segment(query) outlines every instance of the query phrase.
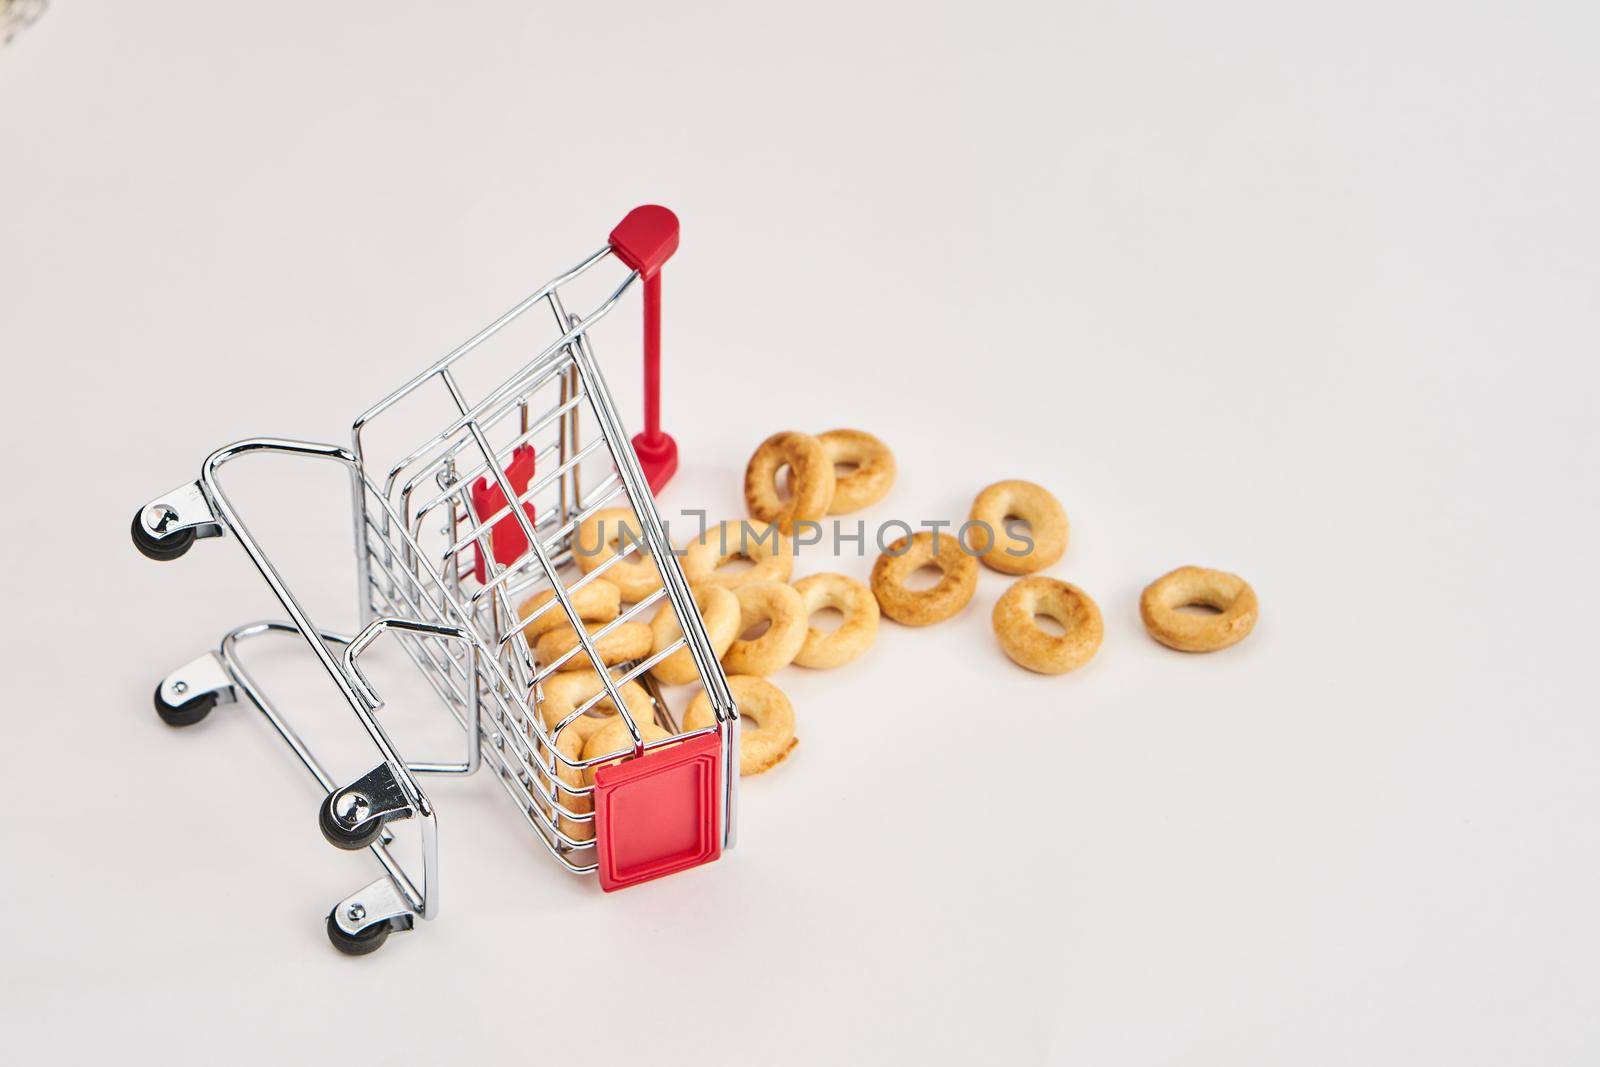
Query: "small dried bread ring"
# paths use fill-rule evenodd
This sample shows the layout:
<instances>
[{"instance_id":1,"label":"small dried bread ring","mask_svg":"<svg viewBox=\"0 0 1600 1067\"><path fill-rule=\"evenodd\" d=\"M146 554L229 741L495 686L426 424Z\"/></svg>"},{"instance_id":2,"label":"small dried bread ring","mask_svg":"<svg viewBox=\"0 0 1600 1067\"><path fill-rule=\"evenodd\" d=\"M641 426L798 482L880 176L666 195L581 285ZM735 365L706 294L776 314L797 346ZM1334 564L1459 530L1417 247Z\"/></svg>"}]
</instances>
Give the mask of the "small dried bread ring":
<instances>
[{"instance_id":1,"label":"small dried bread ring","mask_svg":"<svg viewBox=\"0 0 1600 1067\"><path fill-rule=\"evenodd\" d=\"M1258 618L1258 600L1251 586L1239 576L1222 571L1185 565L1170 572L1149 585L1141 594L1140 609L1145 628L1155 640L1171 648L1191 652L1217 651L1240 642L1250 634ZM1216 609L1218 614L1201 616L1177 610L1186 606L1204 606Z\"/></svg>"},{"instance_id":2,"label":"small dried bread ring","mask_svg":"<svg viewBox=\"0 0 1600 1067\"><path fill-rule=\"evenodd\" d=\"M588 580L574 591L569 591L569 597L581 620L590 623L606 623L616 618L620 610L620 592L615 585L602 578ZM570 628L569 618L559 605L546 607L556 600L555 590L547 589L523 602L519 609L519 618L526 621L521 630L528 641L534 641L541 635L564 626Z\"/></svg>"},{"instance_id":3,"label":"small dried bread ring","mask_svg":"<svg viewBox=\"0 0 1600 1067\"><path fill-rule=\"evenodd\" d=\"M633 741L625 721L619 716L614 716L584 742L581 758L587 759L621 750L631 752ZM613 765L632 757L622 754L616 759L580 770L559 764L559 778L567 785L594 786L595 771L601 767ZM560 820L562 831L575 840L586 841L594 837L594 823L592 819L579 822L562 816ZM587 814L593 811L593 794L589 793L576 796L562 796L563 803L571 812ZM672 737L665 729L648 720L637 720L642 737L647 743ZM562 752L567 753L569 748L563 735Z\"/></svg>"},{"instance_id":4,"label":"small dried bread ring","mask_svg":"<svg viewBox=\"0 0 1600 1067\"><path fill-rule=\"evenodd\" d=\"M553 730L579 707L603 691L604 687L599 675L591 671L559 672L541 683L543 698L540 704L540 712L547 730ZM604 695L596 705L564 729L556 739L558 744L571 734L585 740L610 719L616 717L616 709L609 695ZM636 721L654 721L654 705L646 690L638 682L630 681L618 686L621 697Z\"/></svg>"},{"instance_id":5,"label":"small dried bread ring","mask_svg":"<svg viewBox=\"0 0 1600 1067\"><path fill-rule=\"evenodd\" d=\"M774 526L758 528L745 521L720 523L708 529L685 547L680 562L687 581L692 585L711 584L731 589L750 582L769 581L787 581L792 571L794 559L790 540ZM754 566L741 571L721 573L716 569L734 558L748 559Z\"/></svg>"},{"instance_id":6,"label":"small dried bread ring","mask_svg":"<svg viewBox=\"0 0 1600 1067\"><path fill-rule=\"evenodd\" d=\"M977 495L968 518L973 527L970 548L989 568L1008 574L1032 574L1060 560L1067 545L1069 529L1066 513L1056 498L1041 486L1022 480L1008 480L992 484ZM1032 539L1015 536L1006 526L1007 518L1018 518L1027 522L1032 532Z\"/></svg>"},{"instance_id":7,"label":"small dried bread ring","mask_svg":"<svg viewBox=\"0 0 1600 1067\"><path fill-rule=\"evenodd\" d=\"M577 794L569 791L591 785L590 775L584 770L556 760L556 778L563 788L557 791L558 804L575 815L587 815L593 812L593 799L590 793ZM592 819L578 820L558 812L557 819L561 832L576 841L592 840L594 832ZM570 728L561 734L557 747L566 758L575 762L581 762L587 735L581 736ZM548 810L546 801L540 798L540 807Z\"/></svg>"},{"instance_id":8,"label":"small dried bread ring","mask_svg":"<svg viewBox=\"0 0 1600 1067\"><path fill-rule=\"evenodd\" d=\"M632 510L624 507L602 509L579 523L572 545L573 558L583 573L592 572L618 554L622 546L639 545L632 552L605 571L604 578L617 587L623 601L638 602L663 585L660 573L643 540L641 524Z\"/></svg>"},{"instance_id":9,"label":"small dried bread ring","mask_svg":"<svg viewBox=\"0 0 1600 1067\"><path fill-rule=\"evenodd\" d=\"M838 667L856 658L872 645L876 637L880 615L878 603L866 585L840 574L822 573L809 576L796 583L794 589L800 594L807 617L820 610L834 608L845 616L839 627L830 633L808 626L805 642L793 661L798 666L817 669Z\"/></svg>"},{"instance_id":10,"label":"small dried bread ring","mask_svg":"<svg viewBox=\"0 0 1600 1067\"><path fill-rule=\"evenodd\" d=\"M892 453L884 443L873 435L858 430L838 429L829 431L818 436L830 464L854 464L857 469L845 475L835 473L836 485L828 513L837 515L863 509L882 500L890 491L896 475L896 464Z\"/></svg>"},{"instance_id":11,"label":"small dried bread ring","mask_svg":"<svg viewBox=\"0 0 1600 1067\"><path fill-rule=\"evenodd\" d=\"M720 586L707 584L695 587L693 595L715 658L720 660L740 633L741 612L738 599L734 592ZM698 680L699 674L689 649L685 645L652 667L651 672L664 685L683 685ZM680 638L683 632L671 602L667 600L657 612L650 625L653 637L651 656L657 654Z\"/></svg>"},{"instance_id":12,"label":"small dried bread ring","mask_svg":"<svg viewBox=\"0 0 1600 1067\"><path fill-rule=\"evenodd\" d=\"M735 638L721 661L729 673L751 675L768 675L791 663L805 642L808 617L801 596L792 587L780 582L762 582L743 585L734 591L740 606L739 634L765 621L769 623L767 630L753 639Z\"/></svg>"},{"instance_id":13,"label":"small dried bread ring","mask_svg":"<svg viewBox=\"0 0 1600 1067\"><path fill-rule=\"evenodd\" d=\"M633 739L626 722L617 715L589 736L583 751L583 759L588 760L611 753L618 753L618 758L585 770L586 783L593 784L594 772L603 766L608 766L630 757L633 746ZM672 734L652 721L636 719L642 738L646 743L671 738Z\"/></svg>"},{"instance_id":14,"label":"small dried bread ring","mask_svg":"<svg viewBox=\"0 0 1600 1067\"><path fill-rule=\"evenodd\" d=\"M776 524L783 533L792 533L795 522L819 520L827 513L834 495L836 482L833 465L819 440L809 435L787 431L772 435L759 446L747 465L744 492L750 514L759 521ZM786 501L778 493L776 478L780 469L789 466L791 497Z\"/></svg>"},{"instance_id":15,"label":"small dried bread ring","mask_svg":"<svg viewBox=\"0 0 1600 1067\"><path fill-rule=\"evenodd\" d=\"M1066 674L1088 663L1098 651L1103 639L1103 623L1101 614L1093 599L1076 586L1049 577L1035 576L1016 581L997 601L992 616L993 626L1002 649L1013 661L1029 670L1044 674ZM1060 635L1049 634L1037 625L1035 615L1045 615L1056 620L1066 631Z\"/></svg>"},{"instance_id":16,"label":"small dried bread ring","mask_svg":"<svg viewBox=\"0 0 1600 1067\"><path fill-rule=\"evenodd\" d=\"M648 656L653 642L651 627L642 622L630 620L619 625L592 643L607 667ZM543 635L535 645L535 656L541 665L549 665L579 644L576 631L570 626L562 626ZM593 665L587 654L580 652L563 661L557 671L564 672L592 669Z\"/></svg>"},{"instance_id":17,"label":"small dried bread ring","mask_svg":"<svg viewBox=\"0 0 1600 1067\"><path fill-rule=\"evenodd\" d=\"M740 715L740 775L751 776L765 772L786 758L796 745L793 705L782 691L763 678L733 675L727 681ZM715 717L708 695L703 690L693 700L685 713L683 723L685 731L697 730L713 725Z\"/></svg>"},{"instance_id":18,"label":"small dried bread ring","mask_svg":"<svg viewBox=\"0 0 1600 1067\"><path fill-rule=\"evenodd\" d=\"M872 571L871 588L883 612L895 621L908 626L926 626L946 620L961 611L971 600L977 587L977 561L963 549L957 539L947 535L925 531L896 541L879 557ZM905 578L929 563L943 571L943 579L932 588L914 591L905 586Z\"/></svg>"}]
</instances>

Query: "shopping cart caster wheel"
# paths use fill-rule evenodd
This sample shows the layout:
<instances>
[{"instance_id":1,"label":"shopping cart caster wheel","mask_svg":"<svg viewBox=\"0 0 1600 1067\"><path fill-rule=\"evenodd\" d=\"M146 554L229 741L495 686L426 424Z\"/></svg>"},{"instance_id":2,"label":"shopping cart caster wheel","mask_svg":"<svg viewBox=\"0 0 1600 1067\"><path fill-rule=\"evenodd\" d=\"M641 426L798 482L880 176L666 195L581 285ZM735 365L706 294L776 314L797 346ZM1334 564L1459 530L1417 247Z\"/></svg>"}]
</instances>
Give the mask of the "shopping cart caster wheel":
<instances>
[{"instance_id":1,"label":"shopping cart caster wheel","mask_svg":"<svg viewBox=\"0 0 1600 1067\"><path fill-rule=\"evenodd\" d=\"M383 828L382 820L375 820L358 830L352 830L339 816L335 810L335 804L339 794L335 792L328 795L319 807L319 828L327 841L340 849L354 851L368 847L381 835Z\"/></svg>"},{"instance_id":2,"label":"shopping cart caster wheel","mask_svg":"<svg viewBox=\"0 0 1600 1067\"><path fill-rule=\"evenodd\" d=\"M392 929L389 922L379 922L354 935L346 933L337 923L334 912L330 911L326 923L327 935L333 946L341 953L352 956L359 956L373 953L384 944Z\"/></svg>"},{"instance_id":3,"label":"shopping cart caster wheel","mask_svg":"<svg viewBox=\"0 0 1600 1067\"><path fill-rule=\"evenodd\" d=\"M158 685L155 691L153 701L155 709L163 721L170 726L177 727L191 726L203 720L218 703L218 694L214 692L203 693L179 704L170 704L162 694L163 685Z\"/></svg>"},{"instance_id":4,"label":"shopping cart caster wheel","mask_svg":"<svg viewBox=\"0 0 1600 1067\"><path fill-rule=\"evenodd\" d=\"M148 558L159 561L170 561L181 557L191 548L197 537L197 528L188 527L163 537L158 537L148 533L141 522L142 509L134 514L131 529L132 539L137 549Z\"/></svg>"}]
</instances>

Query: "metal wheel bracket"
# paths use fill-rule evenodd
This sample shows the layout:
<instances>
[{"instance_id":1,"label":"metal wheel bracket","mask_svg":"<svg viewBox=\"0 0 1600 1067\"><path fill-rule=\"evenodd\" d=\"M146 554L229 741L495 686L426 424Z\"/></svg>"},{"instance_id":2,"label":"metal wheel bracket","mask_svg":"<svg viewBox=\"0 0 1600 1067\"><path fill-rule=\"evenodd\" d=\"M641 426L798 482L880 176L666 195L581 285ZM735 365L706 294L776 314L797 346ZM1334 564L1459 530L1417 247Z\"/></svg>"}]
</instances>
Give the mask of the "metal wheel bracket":
<instances>
[{"instance_id":1,"label":"metal wheel bracket","mask_svg":"<svg viewBox=\"0 0 1600 1067\"><path fill-rule=\"evenodd\" d=\"M333 815L348 832L359 833L374 821L385 823L392 820L410 818L415 810L388 764L384 762L356 781L338 790L333 799Z\"/></svg>"},{"instance_id":2,"label":"metal wheel bracket","mask_svg":"<svg viewBox=\"0 0 1600 1067\"><path fill-rule=\"evenodd\" d=\"M147 534L155 539L169 537L187 529L193 529L198 538L222 536L224 530L199 482L190 482L152 501L139 511L140 525Z\"/></svg>"},{"instance_id":3,"label":"metal wheel bracket","mask_svg":"<svg viewBox=\"0 0 1600 1067\"><path fill-rule=\"evenodd\" d=\"M169 705L176 707L207 693L214 693L219 704L237 702L237 692L233 679L215 652L207 652L167 675L162 682L160 692L162 697Z\"/></svg>"},{"instance_id":4,"label":"metal wheel bracket","mask_svg":"<svg viewBox=\"0 0 1600 1067\"><path fill-rule=\"evenodd\" d=\"M339 928L348 935L355 936L370 927L387 922L394 930L401 931L413 929L416 913L388 876L376 880L338 903L333 910L334 919Z\"/></svg>"}]
</instances>

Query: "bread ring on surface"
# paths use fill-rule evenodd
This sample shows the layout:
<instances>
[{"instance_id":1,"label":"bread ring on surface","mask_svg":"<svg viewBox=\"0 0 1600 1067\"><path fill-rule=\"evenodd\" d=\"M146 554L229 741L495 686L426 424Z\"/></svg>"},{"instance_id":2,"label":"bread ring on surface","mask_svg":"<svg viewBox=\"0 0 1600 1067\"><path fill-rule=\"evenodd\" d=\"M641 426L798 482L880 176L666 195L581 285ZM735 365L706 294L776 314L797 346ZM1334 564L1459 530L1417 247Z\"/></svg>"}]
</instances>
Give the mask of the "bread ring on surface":
<instances>
[{"instance_id":1,"label":"bread ring on surface","mask_svg":"<svg viewBox=\"0 0 1600 1067\"><path fill-rule=\"evenodd\" d=\"M1066 513L1056 498L1041 486L1023 480L1007 480L988 486L974 499L969 518L971 537L963 536L972 552L992 569L1009 574L1032 574L1060 560L1067 545L1069 529ZM1005 524L1009 516L1027 521L1032 533L1031 540L1014 536Z\"/></svg>"},{"instance_id":2,"label":"bread ring on surface","mask_svg":"<svg viewBox=\"0 0 1600 1067\"><path fill-rule=\"evenodd\" d=\"M759 521L776 525L785 533L792 533L796 522L819 520L827 513L834 494L836 481L833 466L819 440L809 435L787 431L772 435L759 446L747 465L744 492L750 514ZM779 496L776 478L782 466L790 467L792 496L786 501Z\"/></svg>"},{"instance_id":3,"label":"bread ring on surface","mask_svg":"<svg viewBox=\"0 0 1600 1067\"><path fill-rule=\"evenodd\" d=\"M856 658L871 646L876 638L880 613L877 601L866 585L840 574L822 573L809 576L796 583L794 589L800 594L808 620L805 642L793 660L797 666L818 669L838 667ZM809 615L827 608L837 609L845 616L839 627L830 633L809 626Z\"/></svg>"},{"instance_id":4,"label":"bread ring on surface","mask_svg":"<svg viewBox=\"0 0 1600 1067\"><path fill-rule=\"evenodd\" d=\"M646 623L630 620L619 625L593 642L603 662L607 667L648 656L653 640L651 628ZM563 626L540 637L534 648L536 658L541 665L548 665L579 644L576 632L571 626ZM592 670L594 665L586 653L580 651L560 664L558 672ZM592 635L595 628L587 628Z\"/></svg>"},{"instance_id":5,"label":"bread ring on surface","mask_svg":"<svg viewBox=\"0 0 1600 1067\"><path fill-rule=\"evenodd\" d=\"M569 597L580 618L587 623L604 623L616 618L620 610L620 592L615 585L602 578L588 580L575 591L569 591ZM521 630L527 640L532 642L545 633L564 626L570 628L568 616L558 604L545 608L557 599L554 590L547 589L523 602L519 609L519 618L526 621Z\"/></svg>"},{"instance_id":6,"label":"bread ring on surface","mask_svg":"<svg viewBox=\"0 0 1600 1067\"><path fill-rule=\"evenodd\" d=\"M633 740L626 723L619 715L609 720L587 738L582 756L586 760L612 753L618 753L617 759L596 765L585 772L586 783L593 784L594 773L599 767L608 766L631 757ZM643 740L647 743L669 738L674 736L651 720L636 720Z\"/></svg>"},{"instance_id":7,"label":"bread ring on surface","mask_svg":"<svg viewBox=\"0 0 1600 1067\"><path fill-rule=\"evenodd\" d=\"M686 580L692 585L711 584L733 589L746 583L764 581L787 581L792 571L794 558L791 541L774 526L759 527L742 520L738 522L723 522L706 530L685 548L680 561ZM754 566L742 571L719 573L717 568L734 558L748 559Z\"/></svg>"},{"instance_id":8,"label":"bread ring on surface","mask_svg":"<svg viewBox=\"0 0 1600 1067\"><path fill-rule=\"evenodd\" d=\"M727 681L740 716L740 775L751 776L765 772L788 756L796 745L793 706L785 694L763 678L733 675ZM686 732L712 726L716 718L708 695L703 690L693 700L684 715L683 727Z\"/></svg>"},{"instance_id":9,"label":"bread ring on surface","mask_svg":"<svg viewBox=\"0 0 1600 1067\"><path fill-rule=\"evenodd\" d=\"M1239 576L1223 571L1184 565L1159 578L1143 591L1139 609L1147 631L1160 643L1181 651L1208 652L1220 650L1240 642L1251 633L1258 617L1258 600L1251 586ZM1179 608L1193 605L1215 608L1220 614L1198 615L1181 612Z\"/></svg>"},{"instance_id":10,"label":"bread ring on surface","mask_svg":"<svg viewBox=\"0 0 1600 1067\"><path fill-rule=\"evenodd\" d=\"M971 600L976 589L978 564L963 548L955 537L925 531L896 541L879 557L872 571L871 588L884 614L903 625L924 626L944 621L961 611ZM938 567L945 577L935 586L925 590L910 590L904 584L907 577L928 563Z\"/></svg>"},{"instance_id":11,"label":"bread ring on surface","mask_svg":"<svg viewBox=\"0 0 1600 1067\"><path fill-rule=\"evenodd\" d=\"M884 443L873 435L858 430L836 429L818 436L830 464L854 464L858 469L845 475L835 473L836 483L828 514L843 514L865 508L882 500L890 491L896 475L896 464L892 453Z\"/></svg>"},{"instance_id":12,"label":"bread ring on surface","mask_svg":"<svg viewBox=\"0 0 1600 1067\"><path fill-rule=\"evenodd\" d=\"M1103 640L1103 619L1094 600L1076 586L1049 577L1035 576L1016 581L997 601L992 618L994 629L1002 649L1012 660L1029 670L1044 674L1063 674L1083 666L1095 656ZM1061 636L1048 633L1036 624L1035 615L1045 615L1056 620L1066 631Z\"/></svg>"},{"instance_id":13,"label":"bread ring on surface","mask_svg":"<svg viewBox=\"0 0 1600 1067\"><path fill-rule=\"evenodd\" d=\"M781 582L761 582L742 585L734 591L740 606L739 634L765 620L769 621L769 628L758 637L751 639L735 638L721 661L729 673L748 675L768 675L791 663L805 642L808 618L802 598L795 589Z\"/></svg>"},{"instance_id":14,"label":"bread ring on surface","mask_svg":"<svg viewBox=\"0 0 1600 1067\"><path fill-rule=\"evenodd\" d=\"M543 697L539 709L547 730L554 730L569 714L603 691L604 685L596 672L584 671L558 672L541 683ZM585 740L610 719L616 717L616 708L607 694L584 715L576 719L556 737L558 745L570 734ZM654 704L646 690L637 681L628 681L618 687L622 699L637 721L654 721Z\"/></svg>"},{"instance_id":15,"label":"bread ring on surface","mask_svg":"<svg viewBox=\"0 0 1600 1067\"><path fill-rule=\"evenodd\" d=\"M642 526L630 507L604 508L582 521L577 528L572 544L572 556L582 572L589 573L600 567L627 546L638 545L628 555L606 570L603 577L617 587L623 601L638 602L663 585L660 572L643 539Z\"/></svg>"},{"instance_id":16,"label":"bread ring on surface","mask_svg":"<svg viewBox=\"0 0 1600 1067\"><path fill-rule=\"evenodd\" d=\"M719 661L740 633L741 610L738 599L734 592L720 586L707 584L695 587L693 595L715 658ZM683 685L698 680L699 674L689 649L686 645L678 649L654 666L650 671L662 684ZM653 640L650 654L654 656L679 639L683 632L670 600L663 603L650 624Z\"/></svg>"}]
</instances>

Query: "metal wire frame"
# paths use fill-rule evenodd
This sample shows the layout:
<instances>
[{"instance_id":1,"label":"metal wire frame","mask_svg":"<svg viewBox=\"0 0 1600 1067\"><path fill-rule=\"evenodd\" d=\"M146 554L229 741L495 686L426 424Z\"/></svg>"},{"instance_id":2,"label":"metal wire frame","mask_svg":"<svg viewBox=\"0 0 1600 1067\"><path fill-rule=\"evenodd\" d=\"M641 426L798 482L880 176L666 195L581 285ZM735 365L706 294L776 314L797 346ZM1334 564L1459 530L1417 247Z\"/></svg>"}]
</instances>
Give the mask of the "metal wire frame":
<instances>
[{"instance_id":1,"label":"metal wire frame","mask_svg":"<svg viewBox=\"0 0 1600 1067\"><path fill-rule=\"evenodd\" d=\"M664 585L609 623L591 632L568 610L568 620L580 634L579 645L550 663L524 677L502 675L488 693L492 719L484 742L500 779L526 816L570 870L589 870L594 865L569 863L558 847L585 848L593 842L572 837L560 830L561 817L579 824L594 817L560 804L559 793L585 795L593 788L562 783L556 763L583 770L628 754L623 750L582 761L568 760L556 745L561 732L609 696L629 722L637 753L724 729L720 724L658 742L643 743L619 691L627 682L643 678L649 668L690 643L698 615L678 613L691 621L682 638L616 676L600 660L593 643L671 595L663 573ZM397 512L370 481L363 481L374 508L391 520L386 523L364 516L374 612L402 612L416 618L452 625L463 617L482 621L483 606L462 604L459 584L448 580L415 538L420 529L416 520L400 525ZM583 651L606 682L601 691L548 729L525 694ZM626 488L620 474L601 482L601 500L584 506L551 534L536 534L530 543L538 547L508 566L495 563L485 586L469 594L472 602L531 560L550 559L581 521ZM454 677L467 678L461 667L434 650L414 646L411 656L445 702L458 710L465 699ZM514 513L556 478L556 471L513 496L515 512L510 504L474 527L474 539L493 560L486 538L495 523ZM544 579L570 595L641 548L635 541L568 586L548 563L540 565ZM509 617L495 624L493 650L503 658L509 644L530 621ZM443 554L446 565L466 545L465 539L457 538ZM392 565L403 558L418 562L415 569ZM669 548L661 558L671 561L664 573L677 569ZM524 662L519 656L506 665L514 667ZM495 457L504 463L510 448ZM447 691L439 682L440 677L451 684Z\"/></svg>"},{"instance_id":2,"label":"metal wire frame","mask_svg":"<svg viewBox=\"0 0 1600 1067\"><path fill-rule=\"evenodd\" d=\"M590 347L589 332L641 276L632 269L587 316L567 314L561 288L612 257L608 246L546 285L356 419L350 448L275 438L247 438L207 456L199 478L146 505L135 518L134 540L152 556L150 541L177 542L180 555L194 538L233 534L287 612L288 621L249 624L226 635L220 649L170 674L156 693L162 714L195 683L197 695L232 701L240 691L258 707L325 792L324 815L352 796L384 804L366 818L377 838L356 834L349 841L369 845L385 875L339 903L329 915L330 937L358 937L383 922L402 929L437 912L437 832L433 805L415 776L471 774L486 762L547 850L570 872L595 871L592 784L565 771L580 771L708 734L718 736L723 849L735 843L739 722L732 696ZM230 503L216 476L222 464L255 451L336 461L350 472L361 631L351 638L315 625ZM298 634L328 673L383 758L377 769L341 788L237 661L237 643L267 633ZM462 761L406 761L374 715L382 703L355 662L358 653L384 632L392 635L464 732L469 751ZM481 398L468 400L454 371L462 358L541 301L555 318L556 338ZM387 468L372 468L363 432L397 403L437 381L457 411L450 423ZM637 552L645 552L659 572L662 587L592 633L574 609L572 596ZM687 647L715 713L712 726L681 731L648 671L657 663ZM568 579L574 536L582 521L621 498L635 517L640 535L587 574ZM642 660L608 669L595 642L664 601L682 624L679 639ZM545 585L576 635L577 646L553 662L535 665L515 598ZM632 744L585 759L568 758L557 743L563 732L607 698L626 725ZM594 695L553 724L540 715L544 681L582 654L603 683ZM554 448L559 462L518 493L505 472L515 449L541 440L544 455ZM388 850L393 834L376 819L418 821L422 846L421 878L416 880ZM648 743L620 690L635 681L650 694L653 714L672 736ZM492 552L492 530L510 519L525 537L526 551L505 565ZM476 514L469 490L481 480L492 480L505 504L493 515ZM433 555L424 544L424 527L436 516L444 518L446 543ZM608 458L609 470L586 487L585 461ZM549 491L557 501L530 520L525 505ZM485 565L484 579L473 584L469 545ZM598 432L586 445L579 430L585 409ZM553 386L559 395L552 405L538 399ZM514 433L504 427L514 411L519 419Z\"/></svg>"},{"instance_id":3,"label":"metal wire frame","mask_svg":"<svg viewBox=\"0 0 1600 1067\"><path fill-rule=\"evenodd\" d=\"M575 762L558 750L560 732L608 698L628 726L633 756L707 732L724 736L724 767L736 767L737 718L731 697L589 346L588 333L639 276L633 271L587 317L567 314L560 287L606 260L604 249L526 299L358 418L352 429L353 450L364 473L363 434L379 416L437 379L457 409L458 418L386 469L381 488L363 473L359 502L358 542L367 617L400 611L426 622L471 628L494 672L478 672L484 685L485 752L507 790L553 852L574 871L593 866L566 862L564 851L592 844L563 833L561 816L578 823L593 815L567 809L558 796L592 791L560 781L559 767L587 769L631 753L627 749ZM689 648L716 712L715 726L647 743L619 690L680 648ZM548 305L559 331L554 341L483 398L469 403L452 369L462 358L541 300ZM590 632L570 603L575 592L639 550L653 558L663 586L604 626ZM640 534L601 566L569 583L560 576L578 525L621 495L639 520ZM613 675L594 643L665 599L685 624L682 635L667 648ZM577 635L577 645L553 662L536 667L513 598L538 586L556 591L545 611L561 611ZM543 681L581 654L602 681L600 691L550 728L537 712ZM468 671L453 652L402 638L401 642L453 714L462 715ZM516 493L503 472L516 448L534 441L556 426L558 464ZM503 565L493 556L489 533L508 518L518 524L529 547L517 560ZM486 475L501 492L504 504L492 515L474 515L469 488ZM580 493L579 464L604 450L611 468L587 494ZM449 543L432 555L421 544L425 525L442 512ZM724 790L725 847L734 841L736 774L729 773ZM473 589L466 587L468 546L475 546L486 566L485 580ZM530 400L553 383L561 389L557 403L535 414ZM601 431L588 445L579 441L578 422L585 407ZM536 508L537 520L529 521L524 506L554 488L558 506ZM488 435L519 412L520 429L493 446ZM439 490L421 494L431 480Z\"/></svg>"}]
</instances>

